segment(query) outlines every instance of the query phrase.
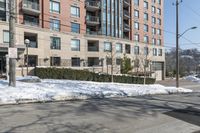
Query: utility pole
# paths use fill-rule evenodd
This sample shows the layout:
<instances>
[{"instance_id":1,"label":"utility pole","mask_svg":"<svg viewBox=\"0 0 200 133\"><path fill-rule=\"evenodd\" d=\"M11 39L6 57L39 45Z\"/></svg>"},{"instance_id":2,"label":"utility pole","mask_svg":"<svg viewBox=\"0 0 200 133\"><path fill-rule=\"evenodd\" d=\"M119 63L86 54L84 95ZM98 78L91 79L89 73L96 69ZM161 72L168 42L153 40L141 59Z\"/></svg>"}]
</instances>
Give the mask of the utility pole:
<instances>
[{"instance_id":1,"label":"utility pole","mask_svg":"<svg viewBox=\"0 0 200 133\"><path fill-rule=\"evenodd\" d=\"M9 16L10 14L9 21L9 48L15 48L16 41L15 32L15 24L16 20L14 19L16 19L15 14L15 2L17 1L13 0L9 0ZM16 85L16 59L14 58L10 58L9 56L9 86L15 87Z\"/></svg>"},{"instance_id":2,"label":"utility pole","mask_svg":"<svg viewBox=\"0 0 200 133\"><path fill-rule=\"evenodd\" d=\"M183 1L181 0L179 3L179 0L176 0L176 87L179 88L179 4Z\"/></svg>"}]
</instances>

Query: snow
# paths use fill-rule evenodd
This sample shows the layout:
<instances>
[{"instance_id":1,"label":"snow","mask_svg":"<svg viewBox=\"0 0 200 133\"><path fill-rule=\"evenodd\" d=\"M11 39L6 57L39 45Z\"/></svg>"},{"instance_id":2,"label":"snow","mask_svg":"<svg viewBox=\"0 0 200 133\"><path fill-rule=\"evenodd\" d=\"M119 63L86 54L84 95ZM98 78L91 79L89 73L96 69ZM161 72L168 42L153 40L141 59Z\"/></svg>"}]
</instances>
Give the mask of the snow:
<instances>
[{"instance_id":1,"label":"snow","mask_svg":"<svg viewBox=\"0 0 200 133\"><path fill-rule=\"evenodd\" d=\"M200 82L200 80L199 75L190 75L183 78L183 79L194 82Z\"/></svg>"},{"instance_id":2,"label":"snow","mask_svg":"<svg viewBox=\"0 0 200 133\"><path fill-rule=\"evenodd\" d=\"M29 83L17 81L17 87L13 88L14 87L8 87L8 81L4 80L0 80L0 104L11 104L31 102L41 102L50 101L71 100L79 99L98 98L122 97L124 97L139 96L144 95L163 94L180 93L188 93L193 91L191 90L182 88L166 87L165 87L161 85L143 85L112 83L101 83L85 81L58 80L45 79L40 81L42 82L38 83ZM17 80L24 79L38 78L36 77L26 77L24 78L17 78Z\"/></svg>"}]
</instances>

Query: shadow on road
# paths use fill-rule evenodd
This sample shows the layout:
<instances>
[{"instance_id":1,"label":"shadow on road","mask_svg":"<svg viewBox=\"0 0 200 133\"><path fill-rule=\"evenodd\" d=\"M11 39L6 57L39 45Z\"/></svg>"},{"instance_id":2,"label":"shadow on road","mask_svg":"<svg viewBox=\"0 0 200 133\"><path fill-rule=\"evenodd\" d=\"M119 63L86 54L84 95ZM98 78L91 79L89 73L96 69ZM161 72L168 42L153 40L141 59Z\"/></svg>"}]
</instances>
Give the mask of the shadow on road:
<instances>
[{"instance_id":1,"label":"shadow on road","mask_svg":"<svg viewBox=\"0 0 200 133\"><path fill-rule=\"evenodd\" d=\"M0 120L1 124L7 124L6 121L8 119L12 120L13 119L19 118L18 122L8 128L7 128L2 131L7 133L19 131L36 127L47 129L43 132L50 133L60 132L67 133L79 133L77 132L86 133L90 133L99 132L105 133L107 132L112 133L111 129L108 128L106 124L92 121L88 123L84 122L84 120L89 120L89 118L93 118L109 120L110 119L115 120L119 122L123 122L127 119L138 119L146 116L157 117L158 113L164 113L164 114L186 122L200 126L200 109L199 111L200 104L188 101L183 101L182 99L176 100L172 100L172 98L165 96L164 98L161 96L147 96L143 97L129 98L97 99L94 99L82 101L69 101L58 103L33 104L13 106L2 106L0 109ZM23 120L20 120L20 116L27 117L33 117L27 121ZM183 95L180 97L188 98L188 95ZM194 97L200 99L199 94Z\"/></svg>"},{"instance_id":2,"label":"shadow on road","mask_svg":"<svg viewBox=\"0 0 200 133\"><path fill-rule=\"evenodd\" d=\"M163 113L167 115L183 121L199 126L200 126L200 110L192 107L189 107L185 109L181 109L173 110L165 113Z\"/></svg>"}]
</instances>

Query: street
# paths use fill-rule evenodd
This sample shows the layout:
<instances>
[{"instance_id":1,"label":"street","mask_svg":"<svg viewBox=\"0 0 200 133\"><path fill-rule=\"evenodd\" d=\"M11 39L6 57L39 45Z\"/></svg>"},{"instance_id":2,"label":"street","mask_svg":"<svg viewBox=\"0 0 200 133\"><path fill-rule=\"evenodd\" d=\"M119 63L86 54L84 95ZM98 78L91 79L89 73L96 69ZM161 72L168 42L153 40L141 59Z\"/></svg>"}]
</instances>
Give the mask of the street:
<instances>
[{"instance_id":1,"label":"street","mask_svg":"<svg viewBox=\"0 0 200 133\"><path fill-rule=\"evenodd\" d=\"M22 105L9 105L1 106L0 111L0 131L3 133L51 133L200 133L200 93L197 92L189 94L163 95L123 98L101 99L93 99L81 101L70 101L50 103L20 104Z\"/></svg>"}]
</instances>

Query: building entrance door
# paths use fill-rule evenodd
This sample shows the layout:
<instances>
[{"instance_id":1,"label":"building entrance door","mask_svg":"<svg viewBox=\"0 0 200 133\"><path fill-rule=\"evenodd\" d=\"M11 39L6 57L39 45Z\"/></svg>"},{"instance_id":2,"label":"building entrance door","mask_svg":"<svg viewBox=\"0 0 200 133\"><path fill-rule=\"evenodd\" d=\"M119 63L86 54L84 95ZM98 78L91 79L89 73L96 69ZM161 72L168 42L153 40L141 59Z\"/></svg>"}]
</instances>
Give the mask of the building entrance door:
<instances>
[{"instance_id":1,"label":"building entrance door","mask_svg":"<svg viewBox=\"0 0 200 133\"><path fill-rule=\"evenodd\" d=\"M4 54L4 55L0 53L0 75L2 75L6 73L6 54Z\"/></svg>"}]
</instances>

